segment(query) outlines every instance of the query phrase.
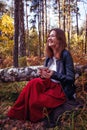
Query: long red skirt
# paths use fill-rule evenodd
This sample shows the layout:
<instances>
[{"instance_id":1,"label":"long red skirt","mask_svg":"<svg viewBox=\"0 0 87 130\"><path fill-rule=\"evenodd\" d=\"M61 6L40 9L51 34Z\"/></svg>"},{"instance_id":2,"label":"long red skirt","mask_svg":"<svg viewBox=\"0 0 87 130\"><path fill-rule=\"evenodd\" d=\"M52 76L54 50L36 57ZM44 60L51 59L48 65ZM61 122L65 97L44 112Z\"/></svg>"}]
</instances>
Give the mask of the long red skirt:
<instances>
[{"instance_id":1,"label":"long red skirt","mask_svg":"<svg viewBox=\"0 0 87 130\"><path fill-rule=\"evenodd\" d=\"M21 120L29 120L33 122L36 122L44 118L44 116L43 109L46 108L48 112L49 113L53 108L57 107L62 104L66 101L66 97L60 84L52 82L50 79L46 79L36 78L28 82L28 83L23 89L19 96L14 105L10 110L7 115L11 118L13 118Z\"/></svg>"}]
</instances>

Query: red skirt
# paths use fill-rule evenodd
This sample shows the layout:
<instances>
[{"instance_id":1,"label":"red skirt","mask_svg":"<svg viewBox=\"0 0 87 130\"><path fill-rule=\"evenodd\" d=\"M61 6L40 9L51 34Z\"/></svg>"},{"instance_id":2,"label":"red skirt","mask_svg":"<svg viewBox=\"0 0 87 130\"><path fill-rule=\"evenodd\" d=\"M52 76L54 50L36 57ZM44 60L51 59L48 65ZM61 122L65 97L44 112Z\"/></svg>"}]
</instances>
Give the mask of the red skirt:
<instances>
[{"instance_id":1,"label":"red skirt","mask_svg":"<svg viewBox=\"0 0 87 130\"><path fill-rule=\"evenodd\" d=\"M46 79L36 78L28 82L28 83L23 89L19 96L14 105L10 110L7 115L11 118L19 119L20 120L29 120L33 122L36 122L44 118L45 116L43 112L43 109L46 108L48 113L54 108L59 106L65 102L66 101L66 97L64 92L60 84L52 82L50 79Z\"/></svg>"}]
</instances>

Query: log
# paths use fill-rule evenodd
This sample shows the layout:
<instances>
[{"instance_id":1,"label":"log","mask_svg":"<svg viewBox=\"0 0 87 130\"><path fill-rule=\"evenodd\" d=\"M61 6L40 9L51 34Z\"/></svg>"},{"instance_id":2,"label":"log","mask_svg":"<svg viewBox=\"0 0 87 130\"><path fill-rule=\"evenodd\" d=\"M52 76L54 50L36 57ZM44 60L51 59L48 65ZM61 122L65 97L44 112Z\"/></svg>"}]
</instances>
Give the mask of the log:
<instances>
[{"instance_id":1,"label":"log","mask_svg":"<svg viewBox=\"0 0 87 130\"><path fill-rule=\"evenodd\" d=\"M87 65L74 65L75 73L75 79L76 79L84 73L87 74Z\"/></svg>"},{"instance_id":2,"label":"log","mask_svg":"<svg viewBox=\"0 0 87 130\"><path fill-rule=\"evenodd\" d=\"M12 82L19 81L17 82L22 81L28 81L32 79L33 78L38 77L38 72L37 74L38 67L41 67L39 66L32 66L28 67L16 68L8 68L0 69L0 82ZM75 68L75 78L78 78L82 73L86 72L87 74L87 65L83 66L84 65L76 65Z\"/></svg>"},{"instance_id":3,"label":"log","mask_svg":"<svg viewBox=\"0 0 87 130\"><path fill-rule=\"evenodd\" d=\"M0 82L7 82L22 81L28 81L32 79L33 78L38 77L38 73L37 72L38 66L31 66L33 67L29 67L15 68L10 68L0 69Z\"/></svg>"}]
</instances>

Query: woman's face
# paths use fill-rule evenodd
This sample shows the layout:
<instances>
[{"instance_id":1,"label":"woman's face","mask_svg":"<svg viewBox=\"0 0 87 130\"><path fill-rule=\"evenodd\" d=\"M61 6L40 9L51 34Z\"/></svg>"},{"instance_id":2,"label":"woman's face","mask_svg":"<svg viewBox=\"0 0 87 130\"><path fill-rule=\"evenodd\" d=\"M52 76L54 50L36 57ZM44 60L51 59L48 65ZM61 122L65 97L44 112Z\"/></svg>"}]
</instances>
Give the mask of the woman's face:
<instances>
[{"instance_id":1,"label":"woman's face","mask_svg":"<svg viewBox=\"0 0 87 130\"><path fill-rule=\"evenodd\" d=\"M47 40L48 46L52 48L52 49L57 48L59 47L59 43L58 45L59 41L56 36L56 32L53 30L52 30L49 35Z\"/></svg>"}]
</instances>

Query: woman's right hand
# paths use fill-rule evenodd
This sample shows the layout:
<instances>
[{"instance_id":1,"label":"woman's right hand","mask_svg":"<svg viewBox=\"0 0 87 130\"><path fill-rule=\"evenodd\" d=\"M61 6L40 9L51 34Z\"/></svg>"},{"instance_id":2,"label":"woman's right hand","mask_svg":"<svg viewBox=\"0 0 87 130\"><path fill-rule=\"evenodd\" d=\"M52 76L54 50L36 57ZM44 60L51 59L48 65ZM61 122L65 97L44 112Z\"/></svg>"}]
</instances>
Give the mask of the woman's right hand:
<instances>
[{"instance_id":1,"label":"woman's right hand","mask_svg":"<svg viewBox=\"0 0 87 130\"><path fill-rule=\"evenodd\" d=\"M48 69L47 67L42 67L38 68L38 74L41 78L45 78L47 73Z\"/></svg>"},{"instance_id":2,"label":"woman's right hand","mask_svg":"<svg viewBox=\"0 0 87 130\"><path fill-rule=\"evenodd\" d=\"M43 78L50 78L52 76L53 72L52 70L48 70L50 69L46 67L47 68L39 68L39 71L38 72L40 77Z\"/></svg>"}]
</instances>

